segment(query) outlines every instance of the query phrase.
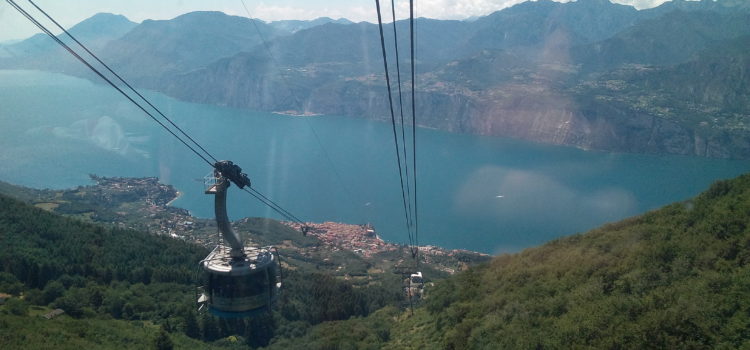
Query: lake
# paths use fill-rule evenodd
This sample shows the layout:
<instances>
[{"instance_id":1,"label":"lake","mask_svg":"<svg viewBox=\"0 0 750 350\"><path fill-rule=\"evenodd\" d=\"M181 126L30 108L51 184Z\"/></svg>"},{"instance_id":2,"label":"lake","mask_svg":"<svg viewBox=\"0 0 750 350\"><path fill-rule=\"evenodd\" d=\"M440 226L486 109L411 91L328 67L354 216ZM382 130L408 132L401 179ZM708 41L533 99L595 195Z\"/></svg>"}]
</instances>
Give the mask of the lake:
<instances>
[{"instance_id":1,"label":"lake","mask_svg":"<svg viewBox=\"0 0 750 350\"><path fill-rule=\"evenodd\" d=\"M514 252L566 235L577 233L697 195L716 180L731 178L750 170L750 162L665 155L615 154L506 139L449 133L421 128L417 130L420 243L492 253ZM372 223L382 238L395 242L407 242L398 173L391 126L385 123L335 116L296 117L182 102L155 92L144 92L150 100L217 158L234 160L249 176L255 188L305 221L336 221L356 224ZM0 180L37 188L62 188L91 184L87 174L107 176L158 176L162 182L173 185L183 194L174 204L202 217L212 217L213 198L203 194L203 179L212 169L112 88L65 75L32 71L0 71ZM255 199L233 187L229 194L230 216L234 219L247 216L280 217Z\"/></svg>"}]
</instances>

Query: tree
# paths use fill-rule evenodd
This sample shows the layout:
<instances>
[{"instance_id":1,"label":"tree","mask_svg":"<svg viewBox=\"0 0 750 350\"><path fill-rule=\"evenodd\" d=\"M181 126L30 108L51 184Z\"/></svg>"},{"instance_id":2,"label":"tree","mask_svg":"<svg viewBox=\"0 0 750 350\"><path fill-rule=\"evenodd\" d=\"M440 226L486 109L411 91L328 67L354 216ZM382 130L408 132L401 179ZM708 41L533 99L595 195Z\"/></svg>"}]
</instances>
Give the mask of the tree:
<instances>
[{"instance_id":1,"label":"tree","mask_svg":"<svg viewBox=\"0 0 750 350\"><path fill-rule=\"evenodd\" d=\"M44 289L42 293L43 293L43 299L45 304L48 304L64 294L65 290L64 286L61 282L57 281L52 282L47 284Z\"/></svg>"},{"instance_id":2,"label":"tree","mask_svg":"<svg viewBox=\"0 0 750 350\"><path fill-rule=\"evenodd\" d=\"M5 307L8 312L14 315L23 316L27 315L28 311L28 305L23 300L16 298L9 298L5 303Z\"/></svg>"},{"instance_id":3,"label":"tree","mask_svg":"<svg viewBox=\"0 0 750 350\"><path fill-rule=\"evenodd\" d=\"M154 348L157 350L171 350L175 347L169 335L162 326L159 331L154 341Z\"/></svg>"},{"instance_id":4,"label":"tree","mask_svg":"<svg viewBox=\"0 0 750 350\"><path fill-rule=\"evenodd\" d=\"M203 315L201 324L202 326L202 330L203 340L208 341L214 341L220 338L220 331L218 327L217 322L215 318L209 315Z\"/></svg>"},{"instance_id":5,"label":"tree","mask_svg":"<svg viewBox=\"0 0 750 350\"><path fill-rule=\"evenodd\" d=\"M183 315L185 327L184 332L188 337L195 339L200 339L200 327L194 313L190 311L186 311Z\"/></svg>"},{"instance_id":6,"label":"tree","mask_svg":"<svg viewBox=\"0 0 750 350\"><path fill-rule=\"evenodd\" d=\"M5 272L0 272L0 292L3 292L11 294L18 294L24 289L24 285L12 274Z\"/></svg>"}]
</instances>

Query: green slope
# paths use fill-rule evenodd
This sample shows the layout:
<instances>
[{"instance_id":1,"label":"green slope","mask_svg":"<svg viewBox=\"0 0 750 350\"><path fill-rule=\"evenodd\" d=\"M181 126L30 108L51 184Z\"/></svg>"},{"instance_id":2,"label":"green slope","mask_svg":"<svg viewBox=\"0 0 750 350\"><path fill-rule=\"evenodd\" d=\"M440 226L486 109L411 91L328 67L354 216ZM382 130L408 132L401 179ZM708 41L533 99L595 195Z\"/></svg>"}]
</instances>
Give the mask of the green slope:
<instances>
[{"instance_id":1,"label":"green slope","mask_svg":"<svg viewBox=\"0 0 750 350\"><path fill-rule=\"evenodd\" d=\"M282 251L285 266L284 291L272 315L254 319L223 320L195 312L196 286L201 284L198 263L208 253L205 248L184 241L131 230L104 227L51 213L0 194L0 294L11 294L9 301L0 307L0 349L74 348L143 348L152 343L162 327L170 334L174 344L189 348L262 346L274 337L280 339L304 333L306 329L319 323L366 315L387 305L397 305L402 301L400 276L383 271L369 276L370 263L350 252L318 250L312 239L272 220L250 219L238 223L238 228L252 230L257 241L268 243L283 240L287 242ZM30 202L56 194L51 191L31 190L0 183L0 190L17 194ZM49 321L38 317L55 308L66 310L64 315ZM295 248L291 244L294 239L314 250L314 255ZM334 270L349 276L351 280L338 275Z\"/></svg>"},{"instance_id":2,"label":"green slope","mask_svg":"<svg viewBox=\"0 0 750 350\"><path fill-rule=\"evenodd\" d=\"M133 231L108 229L55 215L4 196L0 196L0 292L11 294L11 298L0 308L0 349L17 349L130 348L134 349L153 348L161 326L168 329L173 346L211 349L212 345L187 337L186 333L190 334L190 319L198 328L193 337L200 338L199 327L192 309L196 279L196 262L207 253L204 248L179 241ZM54 308L62 308L67 313L51 320L39 317Z\"/></svg>"},{"instance_id":3,"label":"green slope","mask_svg":"<svg viewBox=\"0 0 750 350\"><path fill-rule=\"evenodd\" d=\"M497 257L492 262L438 283L429 293L424 305L412 317L384 310L367 318L340 322L333 330L328 324L315 327L297 342L278 342L273 348L295 348L289 344L309 343L312 348L330 348L336 344L348 344L352 348L369 348L376 344L378 348L519 349L621 348L626 349L654 348L663 349L730 349L750 347L750 180L750 174L733 180L720 182L691 201L673 204L641 216L608 225L593 231L560 239L518 254Z\"/></svg>"},{"instance_id":4,"label":"green slope","mask_svg":"<svg viewBox=\"0 0 750 350\"><path fill-rule=\"evenodd\" d=\"M191 268L203 249L185 243L130 231L106 229L51 214L3 196L0 201L0 291L16 295L0 308L0 348L153 347L162 326L176 347L229 347L269 345L272 349L390 348L511 349L626 348L732 349L750 346L750 174L718 183L691 201L675 204L583 234L566 237L515 255L507 255L438 283L427 291L427 300L411 314L376 300L388 291L356 288L323 274L292 272L284 302L266 330L253 322L229 323L191 313L193 281L180 271ZM37 316L53 307L63 307L68 313L50 321ZM225 336L239 333L236 344ZM149 261L150 272L138 261Z\"/></svg>"},{"instance_id":5,"label":"green slope","mask_svg":"<svg viewBox=\"0 0 750 350\"><path fill-rule=\"evenodd\" d=\"M0 348L7 349L69 349L73 350L88 349L168 349L168 347L157 347L156 340L159 333L159 327L149 323L108 319L75 319L68 316L60 316L54 319L50 320L35 316L0 315ZM180 333L173 333L168 336L175 349L211 349L222 348L190 338Z\"/></svg>"},{"instance_id":6,"label":"green slope","mask_svg":"<svg viewBox=\"0 0 750 350\"><path fill-rule=\"evenodd\" d=\"M750 316L750 250L750 175L735 180L718 183L691 202L674 204L653 212L581 235L564 238L514 256L499 257L489 265L441 285L433 294L425 310L437 321L430 326L444 346L451 348L485 348L496 346L515 348L567 348L571 347L610 348L737 348L750 345Z\"/></svg>"}]
</instances>

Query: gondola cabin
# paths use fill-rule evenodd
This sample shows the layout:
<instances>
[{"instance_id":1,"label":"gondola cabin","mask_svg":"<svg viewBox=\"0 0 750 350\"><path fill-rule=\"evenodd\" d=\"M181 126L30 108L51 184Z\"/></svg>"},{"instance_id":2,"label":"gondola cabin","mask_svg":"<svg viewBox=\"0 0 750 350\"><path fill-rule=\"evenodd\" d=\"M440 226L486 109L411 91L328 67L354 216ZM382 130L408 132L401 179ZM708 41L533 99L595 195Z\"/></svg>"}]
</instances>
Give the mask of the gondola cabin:
<instances>
[{"instance_id":1,"label":"gondola cabin","mask_svg":"<svg viewBox=\"0 0 750 350\"><path fill-rule=\"evenodd\" d=\"M417 272L410 275L407 290L409 297L412 298L421 299L424 291L424 280L421 272Z\"/></svg>"},{"instance_id":2,"label":"gondola cabin","mask_svg":"<svg viewBox=\"0 0 750 350\"><path fill-rule=\"evenodd\" d=\"M200 310L207 306L209 311L216 316L227 318L251 316L255 314L269 311L276 299L282 283L278 254L272 247L263 247L245 246L244 241L232 228L227 214L226 205L227 190L231 181L241 189L250 185L250 181L240 168L229 161L216 162L214 173L206 178L206 194L215 196L215 210L217 226L225 243L220 243L201 263L206 276L206 285L198 300Z\"/></svg>"},{"instance_id":3,"label":"gondola cabin","mask_svg":"<svg viewBox=\"0 0 750 350\"><path fill-rule=\"evenodd\" d=\"M231 249L222 245L218 245L201 264L207 276L207 284L202 298L211 313L217 316L226 318L251 316L255 314L269 311L277 298L281 285L280 270L278 266L278 257L268 248L244 247L245 256L240 258L233 258L230 253Z\"/></svg>"}]
</instances>

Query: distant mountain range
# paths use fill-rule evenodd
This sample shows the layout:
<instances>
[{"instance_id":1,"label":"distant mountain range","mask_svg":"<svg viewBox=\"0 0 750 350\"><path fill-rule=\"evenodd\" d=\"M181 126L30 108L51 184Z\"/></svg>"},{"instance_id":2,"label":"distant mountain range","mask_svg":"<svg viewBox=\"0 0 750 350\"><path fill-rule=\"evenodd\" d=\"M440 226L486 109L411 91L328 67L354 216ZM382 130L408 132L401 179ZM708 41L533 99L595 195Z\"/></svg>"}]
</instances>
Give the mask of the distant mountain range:
<instances>
[{"instance_id":1,"label":"distant mountain range","mask_svg":"<svg viewBox=\"0 0 750 350\"><path fill-rule=\"evenodd\" d=\"M15 43L0 46L0 66L10 66L16 68L61 69L63 62L69 63L75 60L45 34L39 33L25 40ZM104 13L99 13L70 28L69 32L93 50L101 50L106 43L127 33L139 25L122 16ZM66 37L60 36L66 43L73 42Z\"/></svg>"},{"instance_id":2,"label":"distant mountain range","mask_svg":"<svg viewBox=\"0 0 750 350\"><path fill-rule=\"evenodd\" d=\"M337 19L335 20L331 18L327 17L322 17L312 20L282 20L270 22L267 24L277 29L283 31L290 33L294 33L298 31L314 27L320 25L328 23L349 24L354 23L344 18Z\"/></svg>"},{"instance_id":3,"label":"distant mountain range","mask_svg":"<svg viewBox=\"0 0 750 350\"><path fill-rule=\"evenodd\" d=\"M470 21L417 19L417 120L420 125L449 131L520 138L541 142L612 151L683 154L716 157L750 158L747 103L749 94L747 39L750 34L750 3L739 0L670 1L656 8L641 10L603 0L581 0L565 3L542 0L522 3ZM390 120L377 24L322 18L311 21L262 22L215 12L194 12L165 21L146 21L137 25L122 18L105 22L99 14L74 27L106 61L136 85L189 101L271 111L291 110L385 120ZM37 68L93 78L78 64L62 56L49 39L33 37L25 41L0 47L0 68ZM409 94L408 21L397 21L403 90ZM385 26L392 80L396 77L392 25Z\"/></svg>"}]
</instances>

